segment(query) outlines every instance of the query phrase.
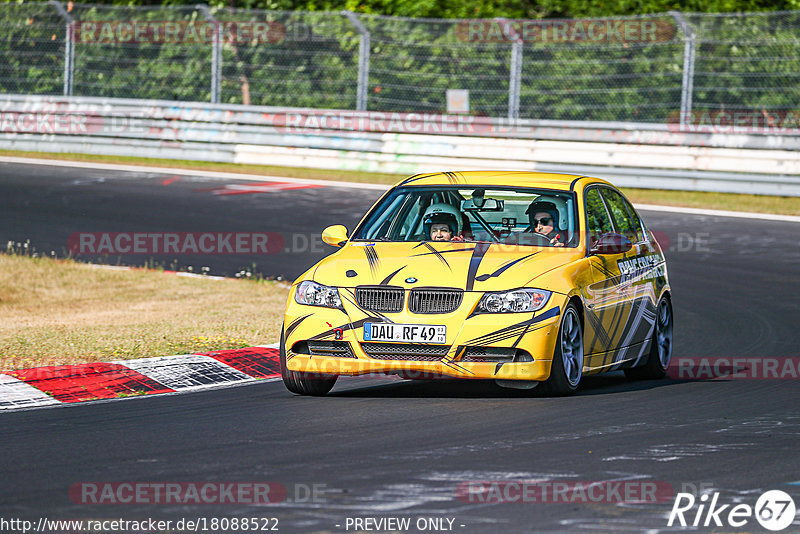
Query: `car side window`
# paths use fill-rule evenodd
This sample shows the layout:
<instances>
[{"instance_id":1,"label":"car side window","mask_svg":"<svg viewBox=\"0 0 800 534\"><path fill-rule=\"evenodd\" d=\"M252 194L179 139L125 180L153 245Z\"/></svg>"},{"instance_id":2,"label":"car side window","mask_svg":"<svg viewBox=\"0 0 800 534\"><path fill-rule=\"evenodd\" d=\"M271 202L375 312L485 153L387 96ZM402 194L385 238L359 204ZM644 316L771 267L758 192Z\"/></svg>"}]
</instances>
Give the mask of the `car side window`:
<instances>
[{"instance_id":1,"label":"car side window","mask_svg":"<svg viewBox=\"0 0 800 534\"><path fill-rule=\"evenodd\" d=\"M644 225L642 222L640 217L633 206L623 197L621 197L623 202L627 208L633 225L636 233L635 234L637 239L633 242L641 242L645 240L644 230Z\"/></svg>"},{"instance_id":2,"label":"car side window","mask_svg":"<svg viewBox=\"0 0 800 534\"><path fill-rule=\"evenodd\" d=\"M586 213L588 226L589 240L589 249L595 244L603 234L613 232L613 227L597 188L591 188L586 195Z\"/></svg>"},{"instance_id":3,"label":"car side window","mask_svg":"<svg viewBox=\"0 0 800 534\"><path fill-rule=\"evenodd\" d=\"M608 188L603 188L602 194L611 212L617 232L627 237L634 243L643 241L644 237L640 218L628 201L620 194L616 191Z\"/></svg>"}]
</instances>

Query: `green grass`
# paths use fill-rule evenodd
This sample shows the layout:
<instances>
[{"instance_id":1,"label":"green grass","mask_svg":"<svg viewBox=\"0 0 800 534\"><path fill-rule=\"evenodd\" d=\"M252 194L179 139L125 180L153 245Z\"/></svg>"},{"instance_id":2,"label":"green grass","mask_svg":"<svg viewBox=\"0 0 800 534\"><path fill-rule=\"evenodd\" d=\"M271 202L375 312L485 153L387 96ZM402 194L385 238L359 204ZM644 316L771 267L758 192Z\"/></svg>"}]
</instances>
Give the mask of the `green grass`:
<instances>
[{"instance_id":1,"label":"green grass","mask_svg":"<svg viewBox=\"0 0 800 534\"><path fill-rule=\"evenodd\" d=\"M800 215L800 197L783 197L760 195L664 190L656 190L625 188L620 188L632 202L642 204L654 204L709 209L762 213L793 215Z\"/></svg>"},{"instance_id":2,"label":"green grass","mask_svg":"<svg viewBox=\"0 0 800 534\"><path fill-rule=\"evenodd\" d=\"M97 162L196 170L214 171L311 179L343 181L391 185L401 180L405 175L343 170L326 170L322 169L202 162L181 160L112 156L29 152L0 150L0 156L23 157L88 162ZM786 197L738 194L645 189L623 188L624 193L635 203L654 204L725 210L794 215L800 215L800 197Z\"/></svg>"}]
</instances>

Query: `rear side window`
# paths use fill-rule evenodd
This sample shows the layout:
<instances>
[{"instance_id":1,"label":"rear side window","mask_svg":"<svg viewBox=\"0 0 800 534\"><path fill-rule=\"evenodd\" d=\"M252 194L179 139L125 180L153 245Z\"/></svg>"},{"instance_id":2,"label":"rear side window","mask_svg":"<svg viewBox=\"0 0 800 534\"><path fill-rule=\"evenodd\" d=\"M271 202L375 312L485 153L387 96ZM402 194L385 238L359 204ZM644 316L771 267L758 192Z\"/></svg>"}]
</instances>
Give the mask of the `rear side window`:
<instances>
[{"instance_id":1,"label":"rear side window","mask_svg":"<svg viewBox=\"0 0 800 534\"><path fill-rule=\"evenodd\" d=\"M586 209L589 237L589 249L595 244L603 234L615 232L597 188L591 188L586 195Z\"/></svg>"},{"instance_id":2,"label":"rear side window","mask_svg":"<svg viewBox=\"0 0 800 534\"><path fill-rule=\"evenodd\" d=\"M640 242L644 240L644 236L641 221L638 215L632 206L621 194L614 190L607 188L603 188L602 194L610 210L617 232L627 237L634 243Z\"/></svg>"}]
</instances>

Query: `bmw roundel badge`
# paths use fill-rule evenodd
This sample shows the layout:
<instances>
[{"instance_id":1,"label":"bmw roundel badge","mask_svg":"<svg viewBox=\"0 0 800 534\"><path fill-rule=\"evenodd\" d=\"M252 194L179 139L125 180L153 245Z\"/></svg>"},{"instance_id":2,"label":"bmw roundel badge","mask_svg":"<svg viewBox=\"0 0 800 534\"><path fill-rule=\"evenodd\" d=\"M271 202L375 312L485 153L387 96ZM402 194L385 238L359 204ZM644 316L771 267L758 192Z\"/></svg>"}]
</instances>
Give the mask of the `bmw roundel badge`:
<instances>
[{"instance_id":1,"label":"bmw roundel badge","mask_svg":"<svg viewBox=\"0 0 800 534\"><path fill-rule=\"evenodd\" d=\"M415 283L419 280L417 278L413 277L409 277L405 279L405 282L411 284Z\"/></svg>"}]
</instances>

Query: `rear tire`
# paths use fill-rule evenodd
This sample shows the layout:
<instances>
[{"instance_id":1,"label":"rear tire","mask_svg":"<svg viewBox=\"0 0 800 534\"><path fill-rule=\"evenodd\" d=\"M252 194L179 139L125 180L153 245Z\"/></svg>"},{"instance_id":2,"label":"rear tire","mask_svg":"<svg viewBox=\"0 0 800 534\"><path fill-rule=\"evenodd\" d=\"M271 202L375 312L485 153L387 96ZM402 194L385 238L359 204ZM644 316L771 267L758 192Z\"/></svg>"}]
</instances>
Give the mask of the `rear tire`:
<instances>
[{"instance_id":1,"label":"rear tire","mask_svg":"<svg viewBox=\"0 0 800 534\"><path fill-rule=\"evenodd\" d=\"M334 375L317 375L292 371L287 368L286 361L286 351L284 330L282 325L279 354L280 352L280 359L281 375L285 386L290 392L301 395L320 396L326 395L333 387L337 380L338 376Z\"/></svg>"},{"instance_id":2,"label":"rear tire","mask_svg":"<svg viewBox=\"0 0 800 534\"><path fill-rule=\"evenodd\" d=\"M579 314L575 305L570 302L565 309L562 319L554 352L550 374L549 378L542 383L542 388L546 394L560 396L572 394L577 389L581 379L584 359L582 328Z\"/></svg>"},{"instance_id":3,"label":"rear tire","mask_svg":"<svg viewBox=\"0 0 800 534\"><path fill-rule=\"evenodd\" d=\"M625 370L626 377L633 380L652 379L660 379L665 377L672 353L673 319L671 303L669 297L663 297L657 308L656 321L651 342L651 348L646 361L643 365Z\"/></svg>"}]
</instances>

